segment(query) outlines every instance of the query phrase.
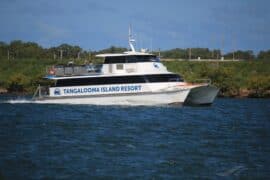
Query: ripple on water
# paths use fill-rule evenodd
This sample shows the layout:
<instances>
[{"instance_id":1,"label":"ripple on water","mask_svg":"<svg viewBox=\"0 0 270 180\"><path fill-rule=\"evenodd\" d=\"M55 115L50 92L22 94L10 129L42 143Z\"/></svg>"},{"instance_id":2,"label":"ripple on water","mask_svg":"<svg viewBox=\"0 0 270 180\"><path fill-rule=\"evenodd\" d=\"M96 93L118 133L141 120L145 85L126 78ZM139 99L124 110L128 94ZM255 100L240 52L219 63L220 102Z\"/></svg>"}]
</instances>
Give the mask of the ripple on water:
<instances>
[{"instance_id":1,"label":"ripple on water","mask_svg":"<svg viewBox=\"0 0 270 180\"><path fill-rule=\"evenodd\" d=\"M141 179L164 178L185 179L197 178L208 179L232 178L255 179L260 178L264 179L270 176L269 171L270 135L269 130L270 124L269 117L270 101L259 99L217 99L212 107L189 107L161 106L152 107L134 106L102 106L80 105L49 105L22 103L6 103L7 98L0 99L0 175L8 179L76 178L80 179L97 178L113 178L117 179L123 177Z\"/></svg>"}]
</instances>

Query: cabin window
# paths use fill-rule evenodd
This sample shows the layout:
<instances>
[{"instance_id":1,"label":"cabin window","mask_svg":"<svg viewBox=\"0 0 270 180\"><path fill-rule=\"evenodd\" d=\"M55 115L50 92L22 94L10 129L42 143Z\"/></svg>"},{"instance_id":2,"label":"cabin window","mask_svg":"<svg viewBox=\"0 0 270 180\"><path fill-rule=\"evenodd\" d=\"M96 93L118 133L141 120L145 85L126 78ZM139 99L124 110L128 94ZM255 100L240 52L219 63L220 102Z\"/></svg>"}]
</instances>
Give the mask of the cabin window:
<instances>
[{"instance_id":1,"label":"cabin window","mask_svg":"<svg viewBox=\"0 0 270 180\"><path fill-rule=\"evenodd\" d=\"M150 61L153 62L160 62L160 59L157 57L153 57L155 56L151 57L150 56Z\"/></svg>"},{"instance_id":2,"label":"cabin window","mask_svg":"<svg viewBox=\"0 0 270 180\"><path fill-rule=\"evenodd\" d=\"M105 64L110 64L125 63L126 61L126 57L124 56L113 56L111 57L106 57L104 63Z\"/></svg>"},{"instance_id":3,"label":"cabin window","mask_svg":"<svg viewBox=\"0 0 270 180\"><path fill-rule=\"evenodd\" d=\"M105 57L104 65L105 64L110 64L125 63L129 63L146 62L158 62L160 61L159 58L154 55L128 55L126 56L119 56Z\"/></svg>"},{"instance_id":4,"label":"cabin window","mask_svg":"<svg viewBox=\"0 0 270 180\"><path fill-rule=\"evenodd\" d=\"M176 74L161 74L157 75L147 75L146 77L148 82L183 82L183 78L180 76Z\"/></svg>"},{"instance_id":5,"label":"cabin window","mask_svg":"<svg viewBox=\"0 0 270 180\"><path fill-rule=\"evenodd\" d=\"M183 78L180 76L176 74L154 74L150 75L143 75L125 76L121 76L101 77L95 77L77 78L61 79L57 80L55 87L74 86L93 85L97 85L116 84L126 84L143 83L150 82L148 83L167 82L183 82Z\"/></svg>"}]
</instances>

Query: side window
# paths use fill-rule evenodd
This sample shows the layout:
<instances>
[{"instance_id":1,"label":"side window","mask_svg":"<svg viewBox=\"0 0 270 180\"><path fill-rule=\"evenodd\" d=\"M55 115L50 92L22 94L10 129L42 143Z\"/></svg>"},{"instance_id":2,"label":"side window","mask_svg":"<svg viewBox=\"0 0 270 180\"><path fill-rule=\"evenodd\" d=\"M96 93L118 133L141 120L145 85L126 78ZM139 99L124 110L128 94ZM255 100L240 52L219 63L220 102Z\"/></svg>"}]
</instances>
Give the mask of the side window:
<instances>
[{"instance_id":1,"label":"side window","mask_svg":"<svg viewBox=\"0 0 270 180\"><path fill-rule=\"evenodd\" d=\"M168 82L179 82L180 80L180 79L176 77L174 78L170 78L169 77Z\"/></svg>"},{"instance_id":2,"label":"side window","mask_svg":"<svg viewBox=\"0 0 270 180\"><path fill-rule=\"evenodd\" d=\"M121 63L125 63L126 61L126 57L124 56L117 56L113 57L106 57L104 63L105 64L110 64Z\"/></svg>"},{"instance_id":3,"label":"side window","mask_svg":"<svg viewBox=\"0 0 270 180\"><path fill-rule=\"evenodd\" d=\"M159 62L156 60L158 59L154 57L150 57L149 60L152 62Z\"/></svg>"},{"instance_id":4,"label":"side window","mask_svg":"<svg viewBox=\"0 0 270 180\"><path fill-rule=\"evenodd\" d=\"M119 70L123 70L123 64L116 64L116 69Z\"/></svg>"},{"instance_id":5,"label":"side window","mask_svg":"<svg viewBox=\"0 0 270 180\"><path fill-rule=\"evenodd\" d=\"M127 61L125 62L130 63L136 63L137 61L137 60L136 56L128 56L126 57Z\"/></svg>"},{"instance_id":6,"label":"side window","mask_svg":"<svg viewBox=\"0 0 270 180\"><path fill-rule=\"evenodd\" d=\"M183 82L183 79L178 75L171 75L173 76L169 77L168 81L171 82Z\"/></svg>"}]
</instances>

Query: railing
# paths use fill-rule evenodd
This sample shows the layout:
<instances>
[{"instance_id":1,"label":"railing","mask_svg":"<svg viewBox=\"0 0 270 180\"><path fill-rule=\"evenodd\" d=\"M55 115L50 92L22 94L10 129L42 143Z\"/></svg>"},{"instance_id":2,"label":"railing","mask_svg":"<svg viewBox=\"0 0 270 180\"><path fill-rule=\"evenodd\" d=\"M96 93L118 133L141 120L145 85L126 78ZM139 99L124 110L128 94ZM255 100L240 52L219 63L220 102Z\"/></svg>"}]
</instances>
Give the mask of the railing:
<instances>
[{"instance_id":1,"label":"railing","mask_svg":"<svg viewBox=\"0 0 270 180\"><path fill-rule=\"evenodd\" d=\"M39 85L36 90L32 98L33 99L40 99L49 95L49 87L47 86L41 86Z\"/></svg>"},{"instance_id":2,"label":"railing","mask_svg":"<svg viewBox=\"0 0 270 180\"><path fill-rule=\"evenodd\" d=\"M56 66L48 67L46 70L47 74L57 76L70 76L75 75L73 76L80 75L86 75L95 73L99 73L101 70L102 65L73 65L69 66L61 65L54 65Z\"/></svg>"}]
</instances>

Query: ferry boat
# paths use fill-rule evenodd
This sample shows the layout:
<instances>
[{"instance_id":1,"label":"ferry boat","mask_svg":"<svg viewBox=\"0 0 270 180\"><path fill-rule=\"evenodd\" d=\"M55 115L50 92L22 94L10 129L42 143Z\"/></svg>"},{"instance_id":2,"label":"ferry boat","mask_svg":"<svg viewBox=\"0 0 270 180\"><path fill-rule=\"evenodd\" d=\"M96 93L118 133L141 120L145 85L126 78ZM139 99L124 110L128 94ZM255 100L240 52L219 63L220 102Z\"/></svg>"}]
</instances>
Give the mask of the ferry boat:
<instances>
[{"instance_id":1,"label":"ferry boat","mask_svg":"<svg viewBox=\"0 0 270 180\"><path fill-rule=\"evenodd\" d=\"M146 52L136 52L133 44L134 40L131 35L129 32L129 44L131 51L115 54L100 54L96 56L104 58L104 62L101 67L95 68L91 66L86 66L80 67L76 66L66 67L55 67L49 70L51 73L44 78L54 81L54 86L46 88L39 86L33 98L36 103L76 104L114 105L151 105L174 104L183 104L185 101L192 87L195 86L186 85L183 78L179 75L168 71L166 67L162 64L157 56Z\"/></svg>"}]
</instances>

